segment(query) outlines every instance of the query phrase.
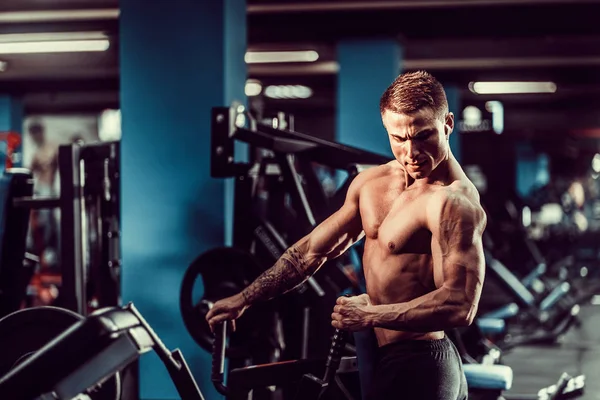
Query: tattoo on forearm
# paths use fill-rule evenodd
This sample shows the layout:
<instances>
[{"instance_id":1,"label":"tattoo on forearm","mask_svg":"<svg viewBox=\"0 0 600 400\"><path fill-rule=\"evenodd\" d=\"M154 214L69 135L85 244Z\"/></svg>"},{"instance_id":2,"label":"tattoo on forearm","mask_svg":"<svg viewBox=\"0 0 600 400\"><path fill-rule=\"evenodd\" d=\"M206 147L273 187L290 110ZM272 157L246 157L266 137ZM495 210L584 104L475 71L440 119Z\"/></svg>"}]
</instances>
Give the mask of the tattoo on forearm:
<instances>
[{"instance_id":1,"label":"tattoo on forearm","mask_svg":"<svg viewBox=\"0 0 600 400\"><path fill-rule=\"evenodd\" d=\"M285 252L271 268L265 271L251 284L242 292L245 302L249 305L256 302L270 299L291 290L306 280L312 273L312 269L308 264L303 254L300 250L293 246Z\"/></svg>"}]
</instances>

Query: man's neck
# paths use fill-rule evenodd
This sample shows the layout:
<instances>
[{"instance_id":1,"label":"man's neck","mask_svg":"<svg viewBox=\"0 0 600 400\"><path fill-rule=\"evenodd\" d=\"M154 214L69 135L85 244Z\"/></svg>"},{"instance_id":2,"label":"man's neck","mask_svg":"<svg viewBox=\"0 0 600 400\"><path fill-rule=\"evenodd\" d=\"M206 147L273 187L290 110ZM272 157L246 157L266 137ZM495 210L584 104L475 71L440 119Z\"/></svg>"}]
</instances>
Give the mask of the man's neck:
<instances>
[{"instance_id":1,"label":"man's neck","mask_svg":"<svg viewBox=\"0 0 600 400\"><path fill-rule=\"evenodd\" d=\"M446 186L450 184L455 180L454 177L453 171L457 162L451 152L448 157L439 164L435 168L430 175L422 179L413 179L407 172L406 175L407 180L406 183L406 188L415 188L429 185Z\"/></svg>"}]
</instances>

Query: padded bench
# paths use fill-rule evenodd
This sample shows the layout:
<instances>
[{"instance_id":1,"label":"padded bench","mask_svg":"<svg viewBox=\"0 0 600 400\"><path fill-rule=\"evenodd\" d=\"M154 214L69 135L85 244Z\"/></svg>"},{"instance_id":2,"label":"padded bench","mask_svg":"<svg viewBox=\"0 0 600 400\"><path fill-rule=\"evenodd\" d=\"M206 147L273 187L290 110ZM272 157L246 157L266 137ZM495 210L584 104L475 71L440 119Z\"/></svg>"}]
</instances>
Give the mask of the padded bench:
<instances>
[{"instance_id":1,"label":"padded bench","mask_svg":"<svg viewBox=\"0 0 600 400\"><path fill-rule=\"evenodd\" d=\"M504 319L500 318L483 317L476 320L476 324L479 329L483 335L488 336L500 335L504 333L506 329L506 323Z\"/></svg>"},{"instance_id":2,"label":"padded bench","mask_svg":"<svg viewBox=\"0 0 600 400\"><path fill-rule=\"evenodd\" d=\"M512 367L502 365L465 364L464 369L469 389L483 390L500 391L508 390L512 387L513 375Z\"/></svg>"}]
</instances>

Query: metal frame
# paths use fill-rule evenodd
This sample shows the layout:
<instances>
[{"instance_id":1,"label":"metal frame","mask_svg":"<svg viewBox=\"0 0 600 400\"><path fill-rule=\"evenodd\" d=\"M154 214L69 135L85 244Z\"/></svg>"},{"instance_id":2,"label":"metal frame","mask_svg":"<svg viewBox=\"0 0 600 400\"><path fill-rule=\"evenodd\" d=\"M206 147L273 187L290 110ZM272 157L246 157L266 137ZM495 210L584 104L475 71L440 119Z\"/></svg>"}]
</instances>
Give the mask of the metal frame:
<instances>
[{"instance_id":1,"label":"metal frame","mask_svg":"<svg viewBox=\"0 0 600 400\"><path fill-rule=\"evenodd\" d=\"M60 196L53 198L26 197L12 199L15 206L32 209L44 209L59 208L61 216L60 227L61 231L60 246L62 283L61 298L61 306L83 315L87 315L88 305L86 258L87 234L82 228L88 212L86 204L96 204L99 215L99 269L107 271L97 275L101 289L110 292L99 301L98 308L118 305L120 294L119 287L112 288L111 277L120 266L119 224L120 220L119 191L119 146L115 141L81 146L76 144L59 146L58 163L60 182Z\"/></svg>"},{"instance_id":2,"label":"metal frame","mask_svg":"<svg viewBox=\"0 0 600 400\"><path fill-rule=\"evenodd\" d=\"M233 246L246 249L266 263L274 263L290 245L289 241L300 232L309 231L331 212L331 207L312 164L317 163L334 169L347 171L351 180L356 175L354 171L364 165L383 164L389 162L390 158L360 149L297 132L275 128L252 119L243 106L235 105L231 107L217 107L212 109L211 139L211 176L217 178L235 177L233 236ZM256 212L250 199L255 193L259 177L273 178L273 186L269 192L269 208L265 215ZM308 344L310 327L311 301L303 296L302 307L302 317L299 354L301 359L307 359L309 351ZM289 195L296 218L293 227L285 227L290 237L283 237L275 220L270 220L269 216L281 216L288 211L283 196ZM314 277L310 278L296 289L296 293L318 298L325 296L327 292ZM235 162L235 140L250 144L250 162Z\"/></svg>"}]
</instances>

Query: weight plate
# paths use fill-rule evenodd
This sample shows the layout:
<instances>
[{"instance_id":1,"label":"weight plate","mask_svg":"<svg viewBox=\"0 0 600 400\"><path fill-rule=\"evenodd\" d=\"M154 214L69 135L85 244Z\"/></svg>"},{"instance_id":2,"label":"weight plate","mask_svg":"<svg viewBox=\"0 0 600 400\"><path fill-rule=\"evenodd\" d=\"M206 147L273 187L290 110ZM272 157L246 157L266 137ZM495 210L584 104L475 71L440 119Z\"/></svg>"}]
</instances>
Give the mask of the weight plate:
<instances>
[{"instance_id":1,"label":"weight plate","mask_svg":"<svg viewBox=\"0 0 600 400\"><path fill-rule=\"evenodd\" d=\"M71 326L84 318L80 315L65 309L49 306L44 306L19 310L0 319L0 378L24 361ZM121 386L120 375L117 374L95 389L89 392L90 400L116 400L120 399Z\"/></svg>"},{"instance_id":2,"label":"weight plate","mask_svg":"<svg viewBox=\"0 0 600 400\"><path fill-rule=\"evenodd\" d=\"M242 250L224 247L210 250L202 254L194 260L187 270L183 278L180 296L180 308L185 326L194 340L206 351L212 352L214 338L205 317L214 302L238 293L254 280L263 271L253 256ZM248 309L236 323L236 331L231 334L227 352L227 357L250 357L259 340L269 337L274 315L269 306L261 305ZM199 278L203 281L204 291L199 302L194 302L193 292Z\"/></svg>"}]
</instances>

